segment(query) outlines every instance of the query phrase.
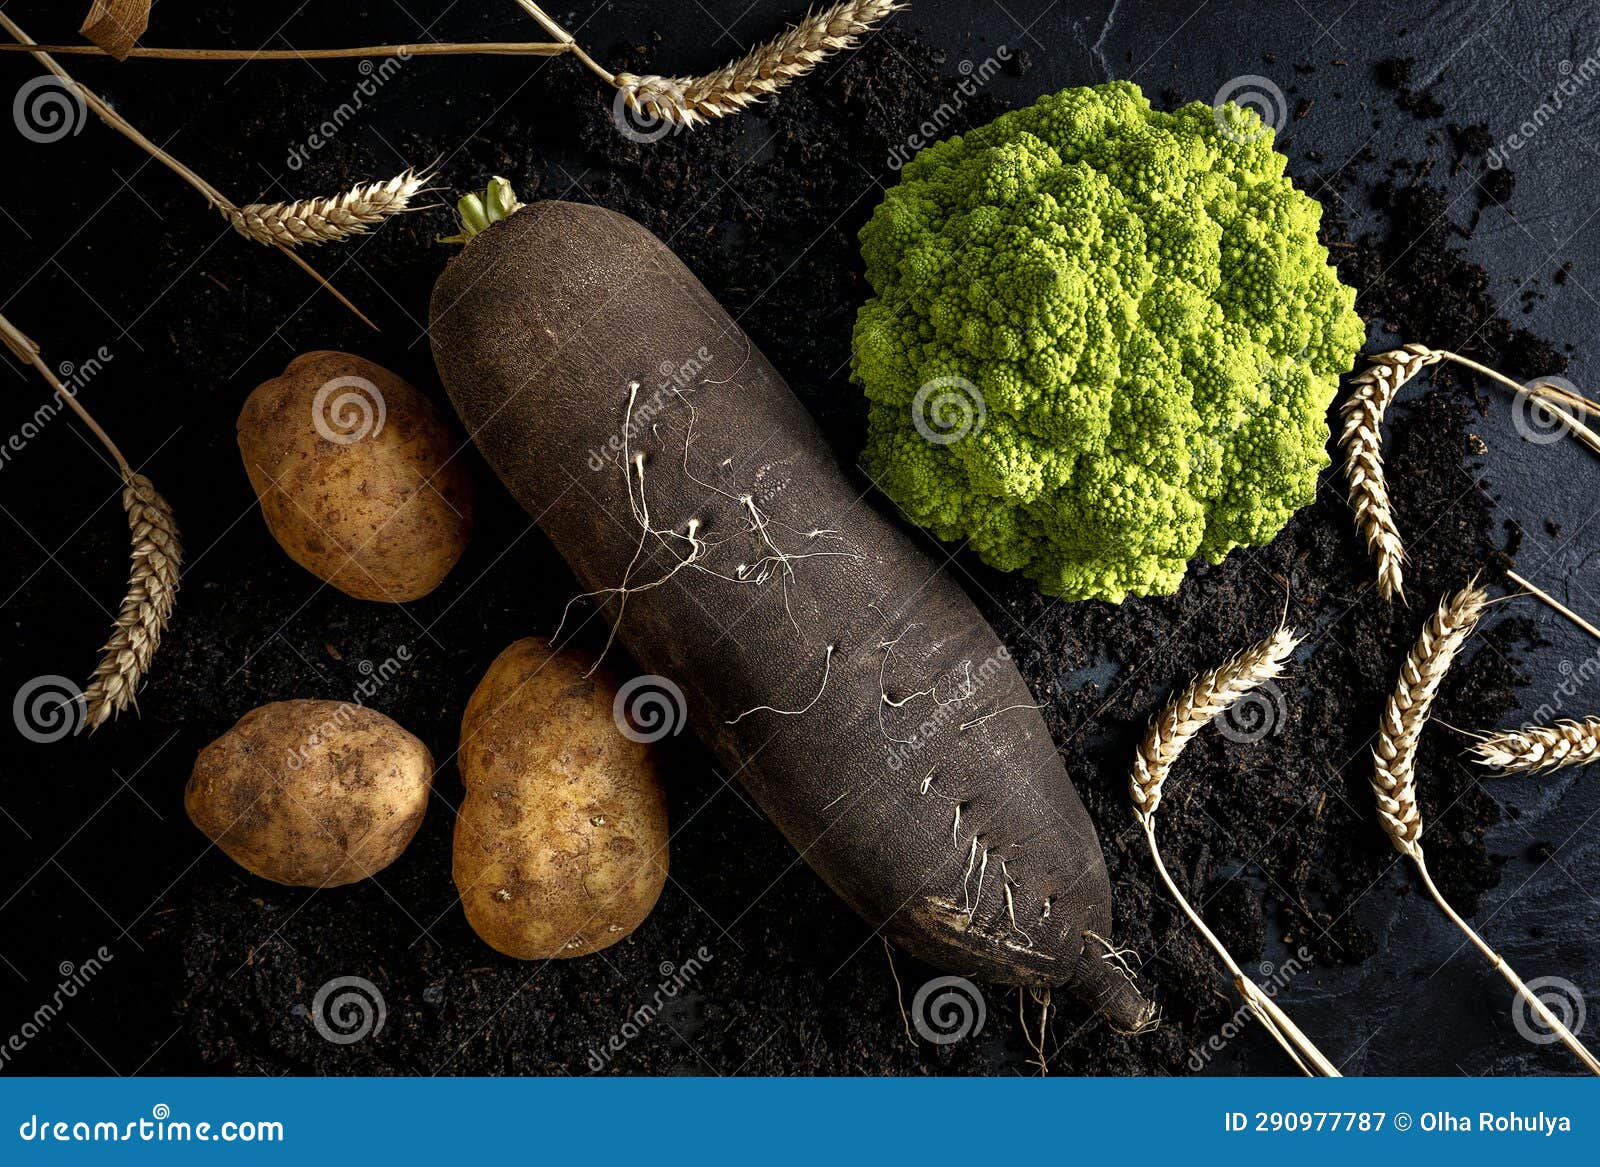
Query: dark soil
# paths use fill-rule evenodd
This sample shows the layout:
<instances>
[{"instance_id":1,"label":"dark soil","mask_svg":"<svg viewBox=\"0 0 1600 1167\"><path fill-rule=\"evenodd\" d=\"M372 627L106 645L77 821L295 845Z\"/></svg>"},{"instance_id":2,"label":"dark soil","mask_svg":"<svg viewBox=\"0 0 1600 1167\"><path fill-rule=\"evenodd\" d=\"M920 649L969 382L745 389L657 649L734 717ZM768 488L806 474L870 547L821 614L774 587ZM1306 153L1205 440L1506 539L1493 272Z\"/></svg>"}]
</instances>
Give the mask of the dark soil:
<instances>
[{"instance_id":1,"label":"dark soil","mask_svg":"<svg viewBox=\"0 0 1600 1167\"><path fill-rule=\"evenodd\" d=\"M1367 745L1399 662L1438 596L1494 562L1501 545L1470 441L1478 388L1440 370L1394 416L1388 467L1411 558L1408 608L1380 603L1336 473L1274 543L1193 571L1178 596L1112 605L1058 603L962 554L952 564L1018 658L1099 829L1115 889L1116 938L1138 954L1140 980L1162 1005L1166 1024L1147 1037L1118 1037L1072 1000L1057 1000L1047 1045L1052 1073L1177 1073L1236 1007L1215 960L1159 888L1131 823L1124 783L1133 742L1174 685L1287 619L1311 634L1261 740L1241 743L1208 732L1185 755L1159 819L1171 871L1243 962L1280 961L1303 947L1311 964L1360 962L1375 950L1373 927L1406 884L1372 814ZM1027 1068L1014 991L988 989L989 1022L979 1036L941 1050L907 1042L884 948L794 857L691 741L667 751L676 840L672 884L652 918L630 939L594 959L531 967L495 956L466 928L448 883L451 814L461 789L452 765L439 773L439 801L409 853L376 881L316 896L255 882L212 852L176 889L140 937L155 953L177 951L184 986L177 1037L147 1068L254 1073L585 1073L597 1035L616 1031L674 965L706 946L713 959L658 1023L615 1056L608 1069L631 1073L958 1073ZM988 96L962 102L915 37L897 29L749 113L657 147L632 145L613 131L604 99L561 119L538 112L572 105L572 77L549 69L496 125L451 162L453 176L510 176L524 196L590 199L635 216L671 243L789 379L847 461L862 445L864 409L847 376L852 318L864 295L854 235L893 177L886 160L942 102L953 106L952 133L1001 112ZM1356 197L1352 173L1293 172L1328 206L1327 236L1381 348L1413 338L1495 360L1513 377L1560 371L1560 355L1499 317L1483 272L1464 259L1439 189L1398 181L1380 190L1381 233L1348 239L1342 197ZM484 512L476 545L456 574L484 578L457 624L376 702L448 758L459 712L475 679L504 642L551 626L573 583L480 464ZM1432 870L1464 913L1499 877L1483 836L1500 812L1453 760L1459 743L1437 727L1423 740L1421 780ZM195 688L225 688L238 661L256 646L262 617L246 588L189 597L147 701L181 705ZM263 700L340 689L353 661L389 656L395 625L324 595L323 636L287 632L315 670L274 653L234 683ZM1485 633L1445 687L1438 713L1452 724L1491 725L1512 705L1529 626L1507 618ZM330 977L360 974L381 986L389 1020L374 1038L341 1047L316 1035L306 1007ZM363 261L419 312L439 256L421 246L440 222L398 224ZM894 965L908 996L934 972L902 957ZM294 572L265 544L252 571L268 578ZM1398 65L1385 73L1414 113L1427 115ZM588 163L581 173L552 165L549 155L577 150ZM245 707L203 711L218 732ZM306 171L306 189L338 186L338 175Z\"/></svg>"}]
</instances>

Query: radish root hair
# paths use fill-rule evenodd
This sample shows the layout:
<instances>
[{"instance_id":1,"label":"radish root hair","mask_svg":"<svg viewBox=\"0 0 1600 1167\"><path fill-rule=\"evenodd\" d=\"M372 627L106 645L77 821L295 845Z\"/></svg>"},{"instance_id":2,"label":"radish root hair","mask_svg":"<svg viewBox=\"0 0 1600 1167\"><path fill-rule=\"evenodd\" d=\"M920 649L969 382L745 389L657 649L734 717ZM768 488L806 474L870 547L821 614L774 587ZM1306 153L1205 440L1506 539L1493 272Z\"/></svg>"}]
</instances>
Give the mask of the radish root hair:
<instances>
[{"instance_id":1,"label":"radish root hair","mask_svg":"<svg viewBox=\"0 0 1600 1167\"><path fill-rule=\"evenodd\" d=\"M621 465L630 516L639 527L638 542L618 584L575 595L566 604L551 640L558 642L573 607L581 601L617 599L617 610L604 646L590 671L600 667L624 622L629 597L661 587L687 569L733 584L761 586L776 576L781 581L786 615L798 632L790 605L788 584L794 578L793 563L806 559L841 555L859 562L864 558L857 552L833 549L798 552L781 549L771 533L775 524L806 540L841 539L838 532L816 528L800 533L767 516L749 492L732 492L694 475L690 461L697 417L696 407L676 384L669 388L689 411L684 436L682 472L686 480L736 504L749 524L740 534L757 536L759 556L739 563L729 571L717 570L706 561L725 540L714 542L703 537L704 520L690 516L681 529L658 527L652 519L647 487L647 455L633 446L634 416L642 383L629 381L621 434ZM635 581L635 576L653 543L670 557L672 565L650 580ZM731 468L731 458L723 464Z\"/></svg>"},{"instance_id":2,"label":"radish root hair","mask_svg":"<svg viewBox=\"0 0 1600 1167\"><path fill-rule=\"evenodd\" d=\"M1132 985L1136 986L1134 970L1130 960L1136 956L1132 949L1118 948L1110 941L1093 930L1085 929L1081 935L1085 941L1098 944L1101 948L1099 958L1112 966ZM1161 1019L1159 1009L1152 1006L1148 1015L1141 1023L1131 1030L1124 1030L1114 1026L1115 1030L1125 1036L1137 1036L1154 1030L1160 1025Z\"/></svg>"},{"instance_id":3,"label":"radish root hair","mask_svg":"<svg viewBox=\"0 0 1600 1167\"><path fill-rule=\"evenodd\" d=\"M781 709L771 705L761 705L745 711L725 723L731 725L736 724L744 718L755 712L766 711L782 716L798 716L809 712L821 698L826 689L828 683L835 646L831 644L826 647L822 680L818 691L806 705L798 709L790 710Z\"/></svg>"},{"instance_id":4,"label":"radish root hair","mask_svg":"<svg viewBox=\"0 0 1600 1167\"><path fill-rule=\"evenodd\" d=\"M1048 987L1043 989L1031 988L1025 990L1023 986L1018 986L1018 1016L1025 1041L1035 1056L1026 1063L1037 1066L1041 1077L1048 1076L1048 1064L1044 1048L1052 1002L1051 991ZM1037 1033L1029 1027L1025 1010L1025 993L1040 1009Z\"/></svg>"},{"instance_id":5,"label":"radish root hair","mask_svg":"<svg viewBox=\"0 0 1600 1167\"><path fill-rule=\"evenodd\" d=\"M921 626L919 621L906 626L894 639L881 642L878 647L884 653L880 663L879 683L880 699L877 714L880 733L891 744L915 746L917 741L915 737L899 738L891 733L885 718L885 709L903 709L916 699L931 698L937 711L970 701L976 692L977 682L973 675L971 658L963 660L959 667L964 671L960 681L949 685L953 689L958 683L963 686L953 694L939 695L943 677L936 679L933 685L910 692L897 699L890 696L887 679L887 672L893 652L913 630Z\"/></svg>"},{"instance_id":6,"label":"radish root hair","mask_svg":"<svg viewBox=\"0 0 1600 1167\"><path fill-rule=\"evenodd\" d=\"M1016 703L992 711L977 718L962 724L958 728L958 732L963 732L995 717L1007 712L1022 709L1044 709L1046 705L1037 703Z\"/></svg>"}]
</instances>

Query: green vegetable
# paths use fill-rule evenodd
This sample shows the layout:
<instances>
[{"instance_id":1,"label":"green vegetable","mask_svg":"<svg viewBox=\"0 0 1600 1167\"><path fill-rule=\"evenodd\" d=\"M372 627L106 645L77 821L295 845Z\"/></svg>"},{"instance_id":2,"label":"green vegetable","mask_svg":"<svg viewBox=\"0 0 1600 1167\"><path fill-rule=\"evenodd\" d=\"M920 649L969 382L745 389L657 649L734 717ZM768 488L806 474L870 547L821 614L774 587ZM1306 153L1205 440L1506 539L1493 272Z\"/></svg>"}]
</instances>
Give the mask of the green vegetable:
<instances>
[{"instance_id":1,"label":"green vegetable","mask_svg":"<svg viewBox=\"0 0 1600 1167\"><path fill-rule=\"evenodd\" d=\"M1174 113L1154 111L1135 84L1066 90L920 152L859 234L872 290L856 322L854 374L871 402L864 468L910 518L945 540L966 540L993 567L1025 570L1050 595L1120 601L1128 594L1171 594L1196 554L1218 563L1232 548L1266 543L1314 496L1317 474L1328 464L1326 410L1364 337L1364 327L1317 237L1321 205L1292 186L1269 130L1252 110L1193 103Z\"/></svg>"},{"instance_id":2,"label":"green vegetable","mask_svg":"<svg viewBox=\"0 0 1600 1167\"><path fill-rule=\"evenodd\" d=\"M511 183L505 177L492 177L483 194L469 193L457 201L457 215L460 231L454 235L437 239L442 243L465 244L493 224L513 214L524 205L516 197Z\"/></svg>"}]
</instances>

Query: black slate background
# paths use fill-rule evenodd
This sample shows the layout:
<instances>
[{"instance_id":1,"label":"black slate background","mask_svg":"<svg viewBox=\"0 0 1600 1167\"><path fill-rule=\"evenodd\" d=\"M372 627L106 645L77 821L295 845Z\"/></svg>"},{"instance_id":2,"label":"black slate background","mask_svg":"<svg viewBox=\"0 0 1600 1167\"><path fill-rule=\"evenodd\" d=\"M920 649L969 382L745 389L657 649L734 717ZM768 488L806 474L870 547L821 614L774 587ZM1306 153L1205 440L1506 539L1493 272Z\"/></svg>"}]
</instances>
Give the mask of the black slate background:
<instances>
[{"instance_id":1,"label":"black slate background","mask_svg":"<svg viewBox=\"0 0 1600 1167\"><path fill-rule=\"evenodd\" d=\"M561 562L480 465L482 523L466 558L439 592L402 610L358 603L321 587L281 555L254 510L232 437L244 394L305 348L351 347L437 392L421 321L442 250L428 245L444 216L393 226L354 247L311 254L383 327L369 334L280 257L234 237L174 178L93 120L66 141L36 146L0 120L8 180L0 191L0 309L41 343L52 366L111 354L82 398L176 505L189 553L178 613L141 702L144 713L95 736L42 745L0 732L0 1038L15 1031L54 990L58 966L109 948L107 969L4 1068L13 1073L578 1072L660 977L703 944L715 955L686 1006L617 1056L616 1069L639 1072L1025 1072L1013 998L991 991L985 1031L944 1052L905 1046L884 953L691 742L673 745L674 879L652 921L602 959L521 975L476 942L452 902L447 871L450 810L438 801L416 845L372 886L315 895L254 882L205 845L183 817L180 788L196 751L257 703L294 696L348 696L371 663L407 645L414 663L374 701L448 758L469 690L501 646L547 625L572 586ZM1007 106L1062 86L1119 78L1205 100L1242 73L1271 77L1296 114L1285 145L1298 175L1371 149L1377 158L1438 156L1464 221L1480 197L1472 173L1448 176L1444 121L1485 122L1499 139L1530 117L1565 72L1600 51L1600 13L1585 3L1306 4L918 0L896 22L942 52L948 72L1004 43L1027 51L1027 71L997 76L986 91ZM306 194L443 156L452 183L480 182L488 164L538 172L541 193L578 196L601 159L577 128L607 115L606 93L570 60L412 60L301 173L286 167L289 152L362 78L358 63L173 64L66 59L67 65L161 143L239 201ZM1515 1035L1501 985L1414 896L1363 899L1382 946L1365 964L1297 976L1283 997L1299 1023L1355 1073L1546 1073L1569 1065ZM126 535L111 475L96 447L63 416L0 468L0 696L44 673L85 674L123 588ZM1571 380L1592 385L1600 289L1593 167L1600 154L1600 84L1589 82L1510 157L1517 188L1507 207L1489 207L1466 247L1491 272L1501 303L1532 330L1572 349ZM1558 972L1593 999L1600 988L1600 789L1592 775L1489 783L1512 813L1489 836L1506 866L1475 918L1527 977ZM447 39L541 39L511 0L461 0L440 12L388 0L279 9L162 0L148 43L271 46ZM1501 400L1480 431L1503 514L1529 529L1519 568L1584 612L1600 611L1592 460L1576 447L1520 444ZM643 44L652 70L684 73L713 67L800 14L793 2L703 0L684 6L622 2L555 11L602 60ZM323 979L361 974L382 987L390 1014L383 1034L336 1051L312 1035L305 1010ZM1569 709L1594 707L1595 644L1540 610L1547 647L1531 661L1530 710L1567 683ZM1449 113L1432 119L1399 111L1374 66L1407 56ZM15 434L45 398L35 377L11 364L0 378L0 434ZM823 415L848 413L856 392L829 368L784 370ZM1245 1033L1211 1063L1216 1072L1281 1073L1281 1056L1259 1033ZM41 41L72 39L75 22L43 0L9 0L4 9ZM842 347L853 305L819 304L812 320L746 322L760 344L763 328L817 328ZM727 238L727 247L758 247L780 273L812 242L775 226L764 239ZM0 96L9 97L38 72L26 57L0 57ZM838 206L840 229L855 230L871 198ZM861 160L861 190L892 177L877 158ZM900 960L908 995L931 971ZM439 797L454 804L460 780L446 767ZM1347 194L1349 215L1367 215L1359 186ZM438 1032L469 1034L442 1055Z\"/></svg>"}]
</instances>

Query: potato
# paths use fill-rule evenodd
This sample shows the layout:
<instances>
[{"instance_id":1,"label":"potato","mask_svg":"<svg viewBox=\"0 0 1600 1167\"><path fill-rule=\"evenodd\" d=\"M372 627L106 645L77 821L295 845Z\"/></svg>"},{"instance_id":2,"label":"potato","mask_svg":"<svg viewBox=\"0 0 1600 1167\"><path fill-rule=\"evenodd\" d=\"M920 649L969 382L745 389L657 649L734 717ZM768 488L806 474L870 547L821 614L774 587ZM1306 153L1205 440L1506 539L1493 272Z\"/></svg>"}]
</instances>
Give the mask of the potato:
<instances>
[{"instance_id":1,"label":"potato","mask_svg":"<svg viewBox=\"0 0 1600 1167\"><path fill-rule=\"evenodd\" d=\"M199 754L185 790L185 807L193 823L239 865L263 878L294 886L325 887L352 883L384 869L405 850L424 818L432 782L434 760L424 744L385 715L358 705L328 700L289 700L255 708Z\"/></svg>"},{"instance_id":2,"label":"potato","mask_svg":"<svg viewBox=\"0 0 1600 1167\"><path fill-rule=\"evenodd\" d=\"M270 532L292 559L322 580L358 599L401 602L420 598L439 585L465 549L472 527L472 483L462 463L452 457L459 446L440 412L416 388L383 367L347 353L320 350L295 358L280 376L258 386L247 399L237 421L238 445Z\"/></svg>"},{"instance_id":3,"label":"potato","mask_svg":"<svg viewBox=\"0 0 1600 1167\"><path fill-rule=\"evenodd\" d=\"M511 956L532 960L586 955L615 943L636 929L656 903L666 878L668 829L664 793L649 746L620 733L613 712L618 690L614 678L602 669L586 677L592 662L567 649L558 653L541 637L516 641L495 660L471 697L463 718L459 765L467 792L455 826L453 874L470 925L492 947Z\"/></svg>"}]
</instances>

